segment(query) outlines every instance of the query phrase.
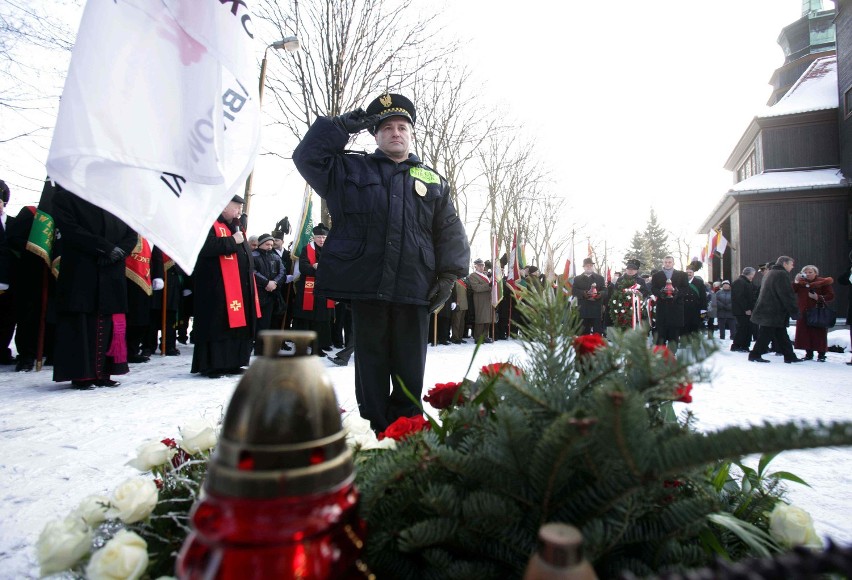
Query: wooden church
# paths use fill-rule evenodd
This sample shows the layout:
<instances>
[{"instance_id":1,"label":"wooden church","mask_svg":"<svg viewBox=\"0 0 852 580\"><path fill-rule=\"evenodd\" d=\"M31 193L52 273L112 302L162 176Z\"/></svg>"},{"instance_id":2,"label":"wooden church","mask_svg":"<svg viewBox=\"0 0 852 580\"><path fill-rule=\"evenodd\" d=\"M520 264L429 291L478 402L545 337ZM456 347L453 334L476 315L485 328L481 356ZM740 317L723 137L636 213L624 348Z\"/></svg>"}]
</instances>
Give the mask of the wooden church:
<instances>
[{"instance_id":1,"label":"wooden church","mask_svg":"<svg viewBox=\"0 0 852 580\"><path fill-rule=\"evenodd\" d=\"M848 266L852 247L852 167L852 0L839 0L834 7L823 7L822 0L803 0L801 18L785 27L777 40L785 54L785 62L771 76L772 93L766 107L755 116L740 138L724 166L733 173L733 184L701 226L700 234L718 228L730 243L723 257L715 257L708 265L710 279L736 279L745 266L756 266L784 255L794 257L797 268L812 263L819 268L820 274L836 278ZM835 285L837 300L834 305L842 316L846 311L849 287Z\"/></svg>"}]
</instances>

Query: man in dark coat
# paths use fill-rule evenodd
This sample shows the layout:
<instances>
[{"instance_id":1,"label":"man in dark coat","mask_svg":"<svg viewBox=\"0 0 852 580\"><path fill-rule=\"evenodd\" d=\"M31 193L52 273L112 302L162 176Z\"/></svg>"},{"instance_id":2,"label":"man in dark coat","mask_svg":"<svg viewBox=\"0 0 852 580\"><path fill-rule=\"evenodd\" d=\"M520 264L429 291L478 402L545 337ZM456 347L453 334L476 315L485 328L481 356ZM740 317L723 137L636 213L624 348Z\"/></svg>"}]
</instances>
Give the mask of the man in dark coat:
<instances>
[{"instance_id":1,"label":"man in dark coat","mask_svg":"<svg viewBox=\"0 0 852 580\"><path fill-rule=\"evenodd\" d=\"M204 374L211 378L218 378L225 374L240 374L250 360L258 308L250 249L239 222L243 200L240 196L234 196L210 230L198 258L194 272L194 305L193 334L194 346L191 372Z\"/></svg>"},{"instance_id":2,"label":"man in dark coat","mask_svg":"<svg viewBox=\"0 0 852 580\"><path fill-rule=\"evenodd\" d=\"M356 396L362 416L370 421L373 429L382 431L399 417L420 415L421 411L402 391L402 384L419 400L422 392L427 346L428 314L447 301L456 278L467 274L469 247L464 228L455 211L447 181L425 165L410 151L412 130L416 117L413 103L401 95L384 94L367 107L333 118L317 118L292 156L299 171L318 194L325 199L334 224L317 277L317 292L334 299L351 300L355 341ZM351 136L367 128L375 137L378 149L372 154L348 154L345 150Z\"/></svg>"},{"instance_id":3,"label":"man in dark coat","mask_svg":"<svg viewBox=\"0 0 852 580\"><path fill-rule=\"evenodd\" d=\"M582 334L603 334L604 330L602 322L602 308L606 301L607 292L606 283L603 277L594 271L594 265L591 258L585 258L583 262L583 272L574 278L572 290L572 295L577 299L579 312L583 325Z\"/></svg>"},{"instance_id":4,"label":"man in dark coat","mask_svg":"<svg viewBox=\"0 0 852 580\"><path fill-rule=\"evenodd\" d=\"M258 239L258 248L252 252L254 267L254 274L257 287L262 316L258 319L255 340L255 354L263 355L263 345L258 333L270 328L274 311L279 307L280 302L283 302L283 296L280 292L280 286L286 275L281 259L274 249L274 240L271 234L262 234Z\"/></svg>"},{"instance_id":5,"label":"man in dark coat","mask_svg":"<svg viewBox=\"0 0 852 580\"><path fill-rule=\"evenodd\" d=\"M684 325L682 333L685 335L699 330L703 328L703 317L706 313L709 299L705 283L701 278L695 275L695 271L701 267L701 262L694 262L686 269L687 281L687 288L689 291L684 294Z\"/></svg>"},{"instance_id":6,"label":"man in dark coat","mask_svg":"<svg viewBox=\"0 0 852 580\"><path fill-rule=\"evenodd\" d=\"M787 332L789 317L797 317L798 309L789 274L794 266L794 260L787 256L780 256L772 267L764 276L756 303L752 313L751 320L760 326L759 336L749 354L749 361L767 363L771 361L761 358L768 350L769 341L774 342L776 349L783 354L785 363L795 363L802 362L795 353Z\"/></svg>"},{"instance_id":7,"label":"man in dark coat","mask_svg":"<svg viewBox=\"0 0 852 580\"><path fill-rule=\"evenodd\" d=\"M53 381L59 382L71 380L74 388L89 389L98 386L119 386L109 376L128 373L125 331L126 327L127 296L125 270L125 258L137 244L137 234L121 220L102 209L58 186L53 196L53 216L63 244L62 257L56 293L57 318Z\"/></svg>"},{"instance_id":8,"label":"man in dark coat","mask_svg":"<svg viewBox=\"0 0 852 580\"><path fill-rule=\"evenodd\" d=\"M15 217L7 214L6 207L10 199L10 189L4 181L0 180L0 364L16 364L9 347L15 330L15 307L13 273L17 260L9 244L7 231L15 223Z\"/></svg>"},{"instance_id":9,"label":"man in dark coat","mask_svg":"<svg viewBox=\"0 0 852 580\"><path fill-rule=\"evenodd\" d=\"M756 287L752 283L757 271L752 267L747 267L742 270L740 277L733 282L731 289L732 311L736 321L736 330L730 350L734 352L748 352L751 343L752 331L751 315L757 298Z\"/></svg>"},{"instance_id":10,"label":"man in dark coat","mask_svg":"<svg viewBox=\"0 0 852 580\"><path fill-rule=\"evenodd\" d=\"M673 354L677 351L679 338L684 326L684 299L686 292L690 291L688 287L688 278L685 272L674 269L674 257L666 256L663 261L663 269L652 276L651 281L651 291L656 298L656 314L655 319L656 335L655 344L667 346Z\"/></svg>"}]
</instances>

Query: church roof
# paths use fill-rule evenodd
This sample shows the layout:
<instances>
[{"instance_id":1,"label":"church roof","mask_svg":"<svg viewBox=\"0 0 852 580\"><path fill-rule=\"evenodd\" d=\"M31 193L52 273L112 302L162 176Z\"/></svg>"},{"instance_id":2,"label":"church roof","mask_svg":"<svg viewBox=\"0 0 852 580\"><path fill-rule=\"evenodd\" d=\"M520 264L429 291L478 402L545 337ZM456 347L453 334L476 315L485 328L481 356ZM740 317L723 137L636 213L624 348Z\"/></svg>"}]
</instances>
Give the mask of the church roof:
<instances>
[{"instance_id":1,"label":"church roof","mask_svg":"<svg viewBox=\"0 0 852 580\"><path fill-rule=\"evenodd\" d=\"M837 69L837 55L833 55L816 59L780 100L770 107L766 107L757 117L761 118L774 117L838 108Z\"/></svg>"},{"instance_id":2,"label":"church roof","mask_svg":"<svg viewBox=\"0 0 852 580\"><path fill-rule=\"evenodd\" d=\"M761 173L748 178L733 185L727 195L749 193L758 193L772 191L836 187L845 186L846 182L841 170L837 168L784 171L770 171Z\"/></svg>"}]
</instances>

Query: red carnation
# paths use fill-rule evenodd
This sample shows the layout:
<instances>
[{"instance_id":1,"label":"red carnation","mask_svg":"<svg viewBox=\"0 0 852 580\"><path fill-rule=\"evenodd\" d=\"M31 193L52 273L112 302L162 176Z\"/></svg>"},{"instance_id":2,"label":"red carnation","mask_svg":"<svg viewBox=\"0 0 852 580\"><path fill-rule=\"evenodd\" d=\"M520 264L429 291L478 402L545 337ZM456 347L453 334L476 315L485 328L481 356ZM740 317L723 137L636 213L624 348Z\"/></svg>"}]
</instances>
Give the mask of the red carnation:
<instances>
[{"instance_id":1,"label":"red carnation","mask_svg":"<svg viewBox=\"0 0 852 580\"><path fill-rule=\"evenodd\" d=\"M600 348L605 347L607 344L606 340L599 334L589 334L575 337L573 341L573 345L578 357L584 357L592 354Z\"/></svg>"},{"instance_id":2,"label":"red carnation","mask_svg":"<svg viewBox=\"0 0 852 580\"><path fill-rule=\"evenodd\" d=\"M653 348L653 354L659 354L666 362L674 362L675 360L674 354L664 345L655 345Z\"/></svg>"},{"instance_id":3,"label":"red carnation","mask_svg":"<svg viewBox=\"0 0 852 580\"><path fill-rule=\"evenodd\" d=\"M682 383L678 385L675 391L676 401L681 402L687 403L691 403L693 400L691 395L691 391L693 387L692 383Z\"/></svg>"},{"instance_id":4,"label":"red carnation","mask_svg":"<svg viewBox=\"0 0 852 580\"><path fill-rule=\"evenodd\" d=\"M395 421L384 431L378 434L378 440L382 440L386 438L391 438L395 440L400 441L415 433L424 429L428 429L430 424L422 415L411 417L401 417Z\"/></svg>"},{"instance_id":5,"label":"red carnation","mask_svg":"<svg viewBox=\"0 0 852 580\"><path fill-rule=\"evenodd\" d=\"M172 466L176 469L180 468L184 464L191 460L191 456L187 452L181 448L178 448L176 453L171 459Z\"/></svg>"},{"instance_id":6,"label":"red carnation","mask_svg":"<svg viewBox=\"0 0 852 580\"><path fill-rule=\"evenodd\" d=\"M174 449L178 446L175 440L171 438L167 438L160 441L170 449Z\"/></svg>"},{"instance_id":7,"label":"red carnation","mask_svg":"<svg viewBox=\"0 0 852 580\"><path fill-rule=\"evenodd\" d=\"M496 377L503 374L507 371L513 371L518 376L522 376L522 372L521 369L509 363L492 363L492 364L483 366L480 372L488 377Z\"/></svg>"},{"instance_id":8,"label":"red carnation","mask_svg":"<svg viewBox=\"0 0 852 580\"><path fill-rule=\"evenodd\" d=\"M437 409L444 409L449 407L456 402L456 396L463 383L450 382L448 383L438 383L430 390L424 400ZM464 398L460 395L457 402L460 403L464 402Z\"/></svg>"}]
</instances>

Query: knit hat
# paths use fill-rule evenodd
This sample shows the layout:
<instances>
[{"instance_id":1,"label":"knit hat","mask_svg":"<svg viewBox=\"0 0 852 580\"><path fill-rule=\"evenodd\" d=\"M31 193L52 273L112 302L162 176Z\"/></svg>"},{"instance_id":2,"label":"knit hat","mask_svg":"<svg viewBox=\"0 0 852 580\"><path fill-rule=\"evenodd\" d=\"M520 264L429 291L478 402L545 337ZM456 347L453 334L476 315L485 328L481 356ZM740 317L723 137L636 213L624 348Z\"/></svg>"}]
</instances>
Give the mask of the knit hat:
<instances>
[{"instance_id":1,"label":"knit hat","mask_svg":"<svg viewBox=\"0 0 852 580\"><path fill-rule=\"evenodd\" d=\"M261 245L267 241L272 240L274 239L272 235L265 233L258 238L258 246L260 246Z\"/></svg>"}]
</instances>

